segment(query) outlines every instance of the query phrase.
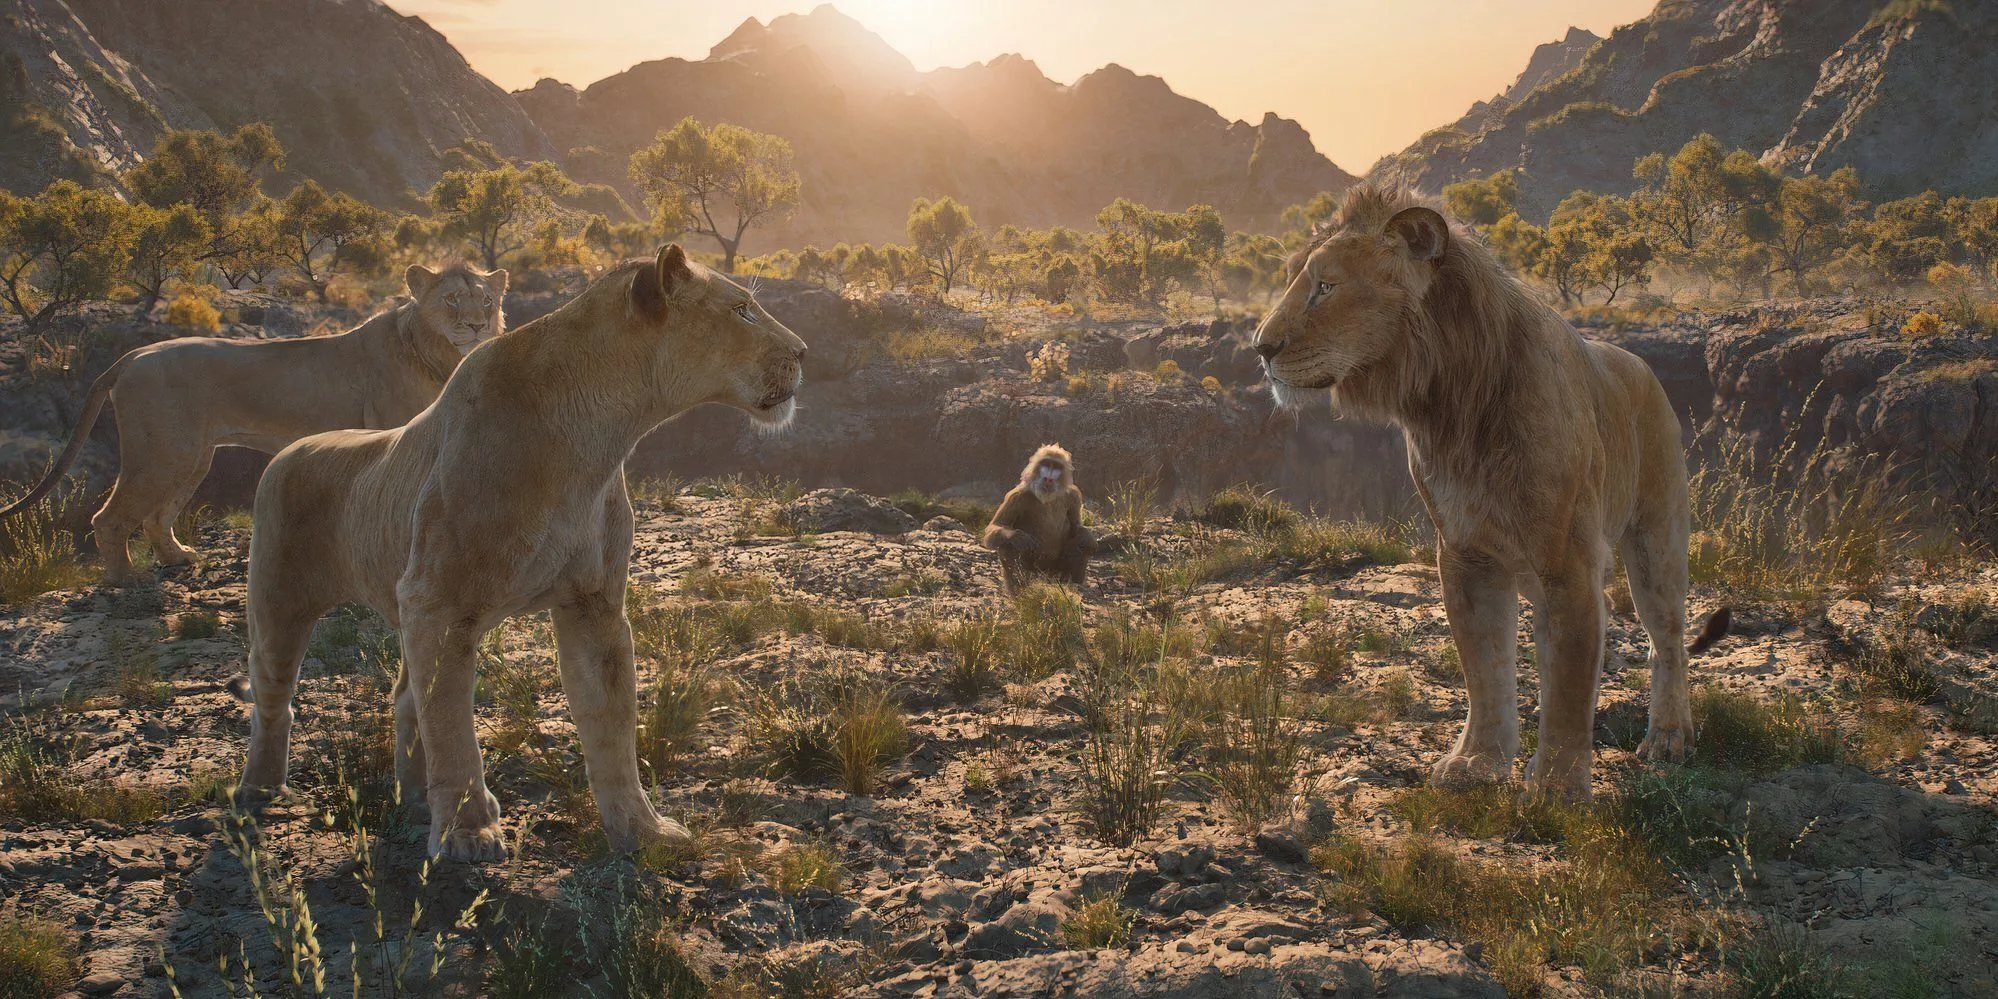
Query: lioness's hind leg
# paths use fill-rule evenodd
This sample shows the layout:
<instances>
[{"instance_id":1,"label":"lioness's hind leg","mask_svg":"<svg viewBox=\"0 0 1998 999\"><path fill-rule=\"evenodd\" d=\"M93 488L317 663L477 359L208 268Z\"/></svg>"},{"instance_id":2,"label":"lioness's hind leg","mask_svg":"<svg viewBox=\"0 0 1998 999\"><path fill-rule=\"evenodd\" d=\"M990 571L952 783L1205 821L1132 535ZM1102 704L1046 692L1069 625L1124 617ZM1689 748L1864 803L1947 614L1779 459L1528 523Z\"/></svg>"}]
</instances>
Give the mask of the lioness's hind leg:
<instances>
[{"instance_id":1,"label":"lioness's hind leg","mask_svg":"<svg viewBox=\"0 0 1998 999\"><path fill-rule=\"evenodd\" d=\"M395 765L398 793L403 806L412 808L426 807L426 765L418 718L418 703L415 689L408 683L408 669L399 669L394 685Z\"/></svg>"},{"instance_id":2,"label":"lioness's hind leg","mask_svg":"<svg viewBox=\"0 0 1998 999\"><path fill-rule=\"evenodd\" d=\"M561 677L584 753L589 782L612 850L632 851L658 839L685 840L691 838L684 825L656 814L640 780L636 749L637 698L632 639L621 597L602 594L584 594L553 609Z\"/></svg>"},{"instance_id":3,"label":"lioness's hind leg","mask_svg":"<svg viewBox=\"0 0 1998 999\"><path fill-rule=\"evenodd\" d=\"M1686 531L1644 531L1641 524L1625 538L1622 548L1632 600L1652 647L1649 659L1649 721L1647 734L1637 751L1642 758L1672 762L1682 762L1693 746L1694 725L1690 703L1687 648L1685 642L1685 601L1687 585Z\"/></svg>"},{"instance_id":4,"label":"lioness's hind leg","mask_svg":"<svg viewBox=\"0 0 1998 999\"><path fill-rule=\"evenodd\" d=\"M196 492L212 464L214 448L204 448L193 465L181 464L161 474L178 473L161 483L158 502L144 519L145 533L154 550L157 563L163 566L187 565L194 561L194 553L187 549L175 535L174 523Z\"/></svg>"},{"instance_id":5,"label":"lioness's hind leg","mask_svg":"<svg viewBox=\"0 0 1998 999\"><path fill-rule=\"evenodd\" d=\"M1516 660L1517 596L1512 575L1483 554L1444 549L1439 560L1448 623L1464 669L1469 705L1466 723L1454 747L1432 769L1432 781L1449 786L1508 778L1519 751Z\"/></svg>"}]
</instances>

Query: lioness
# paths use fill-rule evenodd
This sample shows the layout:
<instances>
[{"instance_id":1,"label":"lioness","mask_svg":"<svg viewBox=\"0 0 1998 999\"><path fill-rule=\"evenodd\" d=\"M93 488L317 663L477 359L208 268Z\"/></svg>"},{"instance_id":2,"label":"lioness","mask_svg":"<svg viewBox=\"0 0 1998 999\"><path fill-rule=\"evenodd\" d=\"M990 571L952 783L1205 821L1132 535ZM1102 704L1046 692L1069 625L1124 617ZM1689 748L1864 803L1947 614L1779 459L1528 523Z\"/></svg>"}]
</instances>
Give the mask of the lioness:
<instances>
[{"instance_id":1,"label":"lioness","mask_svg":"<svg viewBox=\"0 0 1998 999\"><path fill-rule=\"evenodd\" d=\"M462 861L504 857L497 802L486 788L474 725L475 647L481 636L509 616L548 608L556 627L560 673L585 756L588 777L611 847L623 851L687 830L655 813L640 782L635 744L637 707L632 641L624 603L633 521L622 465L637 442L656 425L698 404L714 402L740 407L768 426L790 420L806 346L737 284L688 260L676 243L650 261L627 263L605 274L564 307L478 349L462 363L434 405L397 430L328 432L303 439L276 456L258 485L250 559L248 606L252 730L242 786L254 796L285 782L296 675L315 620L339 603L361 601L380 611L400 631L404 667L396 685L397 774L407 802L428 799L431 853Z\"/></svg>"},{"instance_id":2,"label":"lioness","mask_svg":"<svg viewBox=\"0 0 1998 999\"><path fill-rule=\"evenodd\" d=\"M1412 476L1436 529L1446 614L1464 665L1470 704L1465 730L1432 772L1441 783L1508 776L1520 748L1515 671L1516 595L1523 592L1533 604L1541 705L1539 747L1526 771L1528 785L1577 799L1589 795L1594 711L1605 640L1604 582L1611 567L1610 545L1620 545L1636 607L1652 645L1649 732L1639 751L1645 758L1681 760L1693 738L1684 642L1689 503L1679 424L1657 379L1641 359L1611 345L1588 341L1499 267L1481 244L1407 193L1361 186L1349 192L1336 219L1291 258L1289 288L1257 330L1255 343L1281 401L1295 399L1294 389L1330 388L1340 407L1396 423L1404 430ZM1729 615L1715 612L1689 651L1700 652L1725 634Z\"/></svg>"},{"instance_id":3,"label":"lioness","mask_svg":"<svg viewBox=\"0 0 1998 999\"><path fill-rule=\"evenodd\" d=\"M120 472L106 500L91 521L108 583L122 583L132 578L127 545L134 531L142 526L161 566L187 564L193 557L173 534L173 523L207 473L217 446L233 445L273 453L304 436L333 429L398 427L430 404L464 355L502 330L501 300L509 277L504 269L484 273L461 265L439 272L414 264L404 274L411 299L340 335L273 341L239 341L216 338L181 338L147 345L127 353L96 379L67 445L40 484L0 513L2 519L45 497L80 453L107 398L115 404L119 426Z\"/></svg>"}]
</instances>

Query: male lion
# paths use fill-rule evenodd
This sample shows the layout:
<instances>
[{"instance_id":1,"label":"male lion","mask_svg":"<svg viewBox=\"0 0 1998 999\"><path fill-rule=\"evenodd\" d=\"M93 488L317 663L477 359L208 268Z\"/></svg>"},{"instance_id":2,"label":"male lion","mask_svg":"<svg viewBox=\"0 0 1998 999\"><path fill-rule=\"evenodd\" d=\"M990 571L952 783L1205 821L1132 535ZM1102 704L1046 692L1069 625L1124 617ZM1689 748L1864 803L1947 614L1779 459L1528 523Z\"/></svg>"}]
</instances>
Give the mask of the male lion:
<instances>
[{"instance_id":1,"label":"male lion","mask_svg":"<svg viewBox=\"0 0 1998 999\"><path fill-rule=\"evenodd\" d=\"M792 415L805 345L738 285L694 263L674 243L652 260L622 264L560 308L467 356L434 404L398 430L337 431L304 438L275 457L258 486L250 557L248 605L252 732L241 786L252 795L284 785L298 668L315 620L339 603L359 600L380 611L400 632L404 666L396 685L397 777L407 802L429 802L431 854L464 861L504 857L497 802L486 788L474 725L475 647L481 636L509 616L548 608L557 632L559 668L606 834L618 851L687 830L655 813L640 782L635 744L637 708L632 641L624 605L633 521L622 465L637 442L659 423L704 402L737 406L767 425L783 425Z\"/></svg>"},{"instance_id":2,"label":"male lion","mask_svg":"<svg viewBox=\"0 0 1998 999\"><path fill-rule=\"evenodd\" d=\"M1586 340L1502 270L1483 246L1407 193L1361 186L1348 192L1338 216L1290 260L1290 284L1254 339L1280 400L1296 389L1331 388L1339 406L1398 424L1405 432L1411 473L1437 532L1445 608L1470 689L1468 719L1456 746L1433 767L1440 783L1505 777L1519 750L1515 658L1516 596L1523 592L1533 604L1541 699L1539 747L1525 773L1529 786L1577 799L1588 796L1597 686L1605 642L1604 582L1611 566L1610 544L1620 545L1638 613L1652 644L1649 731L1639 753L1650 759L1682 759L1693 738L1684 640L1689 503L1679 424L1657 379L1640 359L1613 346ZM1689 651L1700 652L1724 635L1729 615L1715 612Z\"/></svg>"},{"instance_id":3,"label":"male lion","mask_svg":"<svg viewBox=\"0 0 1998 999\"><path fill-rule=\"evenodd\" d=\"M127 544L134 531L142 526L161 565L182 565L193 558L173 534L173 523L207 473L216 447L231 445L272 453L307 435L335 429L398 427L431 404L463 356L502 330L501 302L509 276L505 270L482 272L460 265L440 273L412 264L404 275L412 298L339 335L271 341L183 338L146 345L126 354L96 379L67 445L40 484L0 513L0 519L26 508L48 494L81 451L107 398L115 404L119 423L120 473L92 524L108 582L115 584L131 579Z\"/></svg>"}]
</instances>

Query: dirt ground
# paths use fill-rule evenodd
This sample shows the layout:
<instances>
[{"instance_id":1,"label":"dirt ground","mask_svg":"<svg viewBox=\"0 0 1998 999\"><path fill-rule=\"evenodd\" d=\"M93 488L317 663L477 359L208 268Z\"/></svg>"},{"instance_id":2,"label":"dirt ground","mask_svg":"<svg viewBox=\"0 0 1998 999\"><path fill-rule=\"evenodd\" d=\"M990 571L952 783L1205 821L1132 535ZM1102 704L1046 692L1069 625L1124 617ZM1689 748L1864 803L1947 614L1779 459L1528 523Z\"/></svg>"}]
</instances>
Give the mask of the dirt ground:
<instances>
[{"instance_id":1,"label":"dirt ground","mask_svg":"<svg viewBox=\"0 0 1998 999\"><path fill-rule=\"evenodd\" d=\"M1158 820L1129 846L1109 846L1082 817L1092 740L1091 651L1042 675L1001 661L990 689L952 692L962 656L932 635L990 614L1012 624L992 555L948 517L897 535L843 530L765 537L758 526L782 502L689 488L641 502L633 569L637 609L705 614L720 635L699 664L715 684L691 747L655 772L659 805L703 833L694 851L606 857L563 702L546 620L513 621L488 646L480 709L489 777L515 841L511 860L481 868L423 863L423 825L383 799L393 637L369 612L340 612L320 624L299 696L292 793L244 827L217 799L241 761L248 720L238 697L247 527L210 519L199 530L202 565L126 591L88 586L0 610L0 689L9 692L11 737L61 748L64 775L101 802L141 800L128 817L0 822L0 894L10 908L51 918L79 941L84 996L354 994L393 995L498 995L498 966L518 972L512 994L628 994L625 918L665 928L689 968L744 995L1503 996L1489 940L1340 888L1322 844L1394 844L1418 833L1467 864L1530 871L1576 864L1575 847L1506 829L1478 836L1419 816L1420 790L1465 712L1433 568L1357 556L1332 565L1254 564L1166 593L1130 579L1129 551L1165 552L1223 532L1160 515L1136 538L1111 538L1082 591L1085 621L1175 621L1194 638L1175 658L1193 679L1256 660L1256 623L1275 618L1300 755L1281 810L1254 830L1230 819L1193 750L1173 755ZM1634 959L1600 964L1550 951L1532 988L1557 996L1725 992L1748 974L1730 943L1793 928L1848 978L1844 994L1998 995L1998 778L1988 706L1998 678L1989 618L1949 618L1967 593L1998 597L1998 568L1986 563L1896 579L1869 597L1812 608L1738 603L1736 634L1695 664L1696 685L1845 718L1853 751L1749 772L1713 803L1732 840L1682 856L1637 903L1664 926ZM907 734L866 797L847 793L837 776L780 773L755 714L833 674L865 679L906 713ZM1645 638L1628 612L1613 614L1599 720L1598 801L1616 800L1643 722ZM1917 621L1935 688L1874 708L1859 651L1904 620ZM824 618L727 634L732 621L791 604L863 617ZM1084 910L1117 913L1128 933L1072 946ZM1338 667L1314 671L1303 652L1316 638L1347 643ZM1538 700L1523 613L1521 706ZM815 874L784 862L830 855L837 869ZM648 704L663 653L639 666Z\"/></svg>"}]
</instances>

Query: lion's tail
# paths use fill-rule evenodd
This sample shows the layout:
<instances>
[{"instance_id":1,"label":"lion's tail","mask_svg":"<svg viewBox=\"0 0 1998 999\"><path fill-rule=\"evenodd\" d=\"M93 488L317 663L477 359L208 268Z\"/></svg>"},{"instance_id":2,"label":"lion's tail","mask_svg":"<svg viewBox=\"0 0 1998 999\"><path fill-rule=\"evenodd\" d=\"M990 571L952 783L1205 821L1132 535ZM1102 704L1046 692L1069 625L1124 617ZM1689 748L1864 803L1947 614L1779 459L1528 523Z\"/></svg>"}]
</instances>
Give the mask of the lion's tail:
<instances>
[{"instance_id":1,"label":"lion's tail","mask_svg":"<svg viewBox=\"0 0 1998 999\"><path fill-rule=\"evenodd\" d=\"M1698 655L1706 651L1726 636L1731 628L1731 608L1721 607L1709 615L1699 634L1688 647L1688 655Z\"/></svg>"},{"instance_id":2,"label":"lion's tail","mask_svg":"<svg viewBox=\"0 0 1998 999\"><path fill-rule=\"evenodd\" d=\"M83 410L64 449L56 459L41 481L25 495L0 511L0 520L11 516L37 503L52 490L86 445L91 431L121 373L133 355L128 353L100 375L93 384Z\"/></svg>"}]
</instances>

